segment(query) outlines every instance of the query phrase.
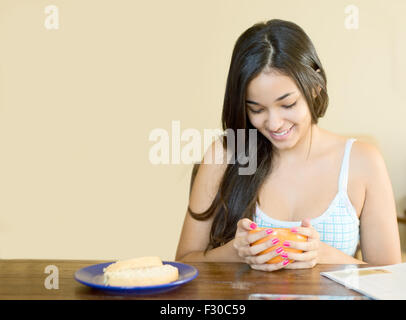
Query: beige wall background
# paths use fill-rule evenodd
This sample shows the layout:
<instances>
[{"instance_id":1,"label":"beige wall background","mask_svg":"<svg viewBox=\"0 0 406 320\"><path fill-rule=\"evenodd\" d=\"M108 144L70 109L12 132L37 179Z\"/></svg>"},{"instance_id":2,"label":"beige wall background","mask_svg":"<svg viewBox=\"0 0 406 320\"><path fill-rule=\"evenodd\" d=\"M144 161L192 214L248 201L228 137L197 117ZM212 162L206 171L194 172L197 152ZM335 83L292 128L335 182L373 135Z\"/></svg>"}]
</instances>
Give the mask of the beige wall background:
<instances>
[{"instance_id":1,"label":"beige wall background","mask_svg":"<svg viewBox=\"0 0 406 320\"><path fill-rule=\"evenodd\" d=\"M330 104L328 111L320 126L341 134L373 136L379 145L388 167L400 216L406 206L406 119L404 75L406 71L406 23L403 17L406 10L406 2L402 0L380 1L336 1L207 0L134 1L69 0L1 0L0 8L0 258L105 259L118 259L155 254L166 260L173 260L187 205L191 164L153 165L149 159L149 150L156 143L148 139L152 129L161 128L171 132L172 121L179 120L181 129L195 128L203 134L204 129L221 128L220 119L226 79L233 46L238 36L254 23L274 18L291 20L303 27L313 41L327 73ZM43 26L47 15L44 10L47 5L56 5L59 11L59 30L48 30ZM359 8L359 28L354 30L345 29L345 8L351 4Z\"/></svg>"}]
</instances>

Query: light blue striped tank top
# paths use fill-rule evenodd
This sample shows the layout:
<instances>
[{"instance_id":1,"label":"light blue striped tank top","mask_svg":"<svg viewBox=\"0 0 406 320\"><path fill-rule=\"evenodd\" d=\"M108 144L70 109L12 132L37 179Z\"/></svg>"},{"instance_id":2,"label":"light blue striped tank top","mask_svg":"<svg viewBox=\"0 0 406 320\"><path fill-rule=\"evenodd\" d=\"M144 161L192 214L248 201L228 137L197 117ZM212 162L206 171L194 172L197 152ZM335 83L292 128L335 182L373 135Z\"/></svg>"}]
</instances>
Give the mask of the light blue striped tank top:
<instances>
[{"instance_id":1,"label":"light blue striped tank top","mask_svg":"<svg viewBox=\"0 0 406 320\"><path fill-rule=\"evenodd\" d=\"M346 145L340 172L339 179L338 192L328 208L323 214L311 220L311 225L319 232L320 240L340 250L349 255L354 256L359 240L359 220L357 216L356 211L349 198L347 192L349 161L351 148L353 143L356 139L348 139ZM300 221L282 221L271 218L260 209L257 202L254 220L259 227L280 228L290 228L302 225Z\"/></svg>"}]
</instances>

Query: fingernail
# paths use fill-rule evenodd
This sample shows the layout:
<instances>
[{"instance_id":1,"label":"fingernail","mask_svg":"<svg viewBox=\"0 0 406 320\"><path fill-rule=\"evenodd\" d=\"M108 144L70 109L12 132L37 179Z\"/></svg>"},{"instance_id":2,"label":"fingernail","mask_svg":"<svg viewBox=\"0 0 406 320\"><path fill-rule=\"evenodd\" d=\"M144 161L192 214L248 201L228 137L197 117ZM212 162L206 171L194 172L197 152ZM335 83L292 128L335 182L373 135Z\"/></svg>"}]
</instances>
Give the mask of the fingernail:
<instances>
[{"instance_id":1,"label":"fingernail","mask_svg":"<svg viewBox=\"0 0 406 320\"><path fill-rule=\"evenodd\" d=\"M267 228L266 233L269 234L273 233L273 229L268 229Z\"/></svg>"},{"instance_id":2,"label":"fingernail","mask_svg":"<svg viewBox=\"0 0 406 320\"><path fill-rule=\"evenodd\" d=\"M272 240L273 245L274 244L277 244L279 241L280 240L276 238Z\"/></svg>"},{"instance_id":3,"label":"fingernail","mask_svg":"<svg viewBox=\"0 0 406 320\"><path fill-rule=\"evenodd\" d=\"M298 230L295 226L293 229L292 227L290 231L294 233L297 233L298 231Z\"/></svg>"},{"instance_id":4,"label":"fingernail","mask_svg":"<svg viewBox=\"0 0 406 320\"><path fill-rule=\"evenodd\" d=\"M289 262L288 258L287 260L286 258L283 262L283 265L286 266Z\"/></svg>"},{"instance_id":5,"label":"fingernail","mask_svg":"<svg viewBox=\"0 0 406 320\"><path fill-rule=\"evenodd\" d=\"M285 252L280 255L284 258L288 258L288 254Z\"/></svg>"},{"instance_id":6,"label":"fingernail","mask_svg":"<svg viewBox=\"0 0 406 320\"><path fill-rule=\"evenodd\" d=\"M254 223L253 222L250 226L251 229L256 229L257 227L258 226Z\"/></svg>"},{"instance_id":7,"label":"fingernail","mask_svg":"<svg viewBox=\"0 0 406 320\"><path fill-rule=\"evenodd\" d=\"M290 246L290 243L286 241L284 241L283 246L288 247Z\"/></svg>"},{"instance_id":8,"label":"fingernail","mask_svg":"<svg viewBox=\"0 0 406 320\"><path fill-rule=\"evenodd\" d=\"M277 251L275 252L279 254L284 250L282 249L284 248L280 247L274 251Z\"/></svg>"}]
</instances>

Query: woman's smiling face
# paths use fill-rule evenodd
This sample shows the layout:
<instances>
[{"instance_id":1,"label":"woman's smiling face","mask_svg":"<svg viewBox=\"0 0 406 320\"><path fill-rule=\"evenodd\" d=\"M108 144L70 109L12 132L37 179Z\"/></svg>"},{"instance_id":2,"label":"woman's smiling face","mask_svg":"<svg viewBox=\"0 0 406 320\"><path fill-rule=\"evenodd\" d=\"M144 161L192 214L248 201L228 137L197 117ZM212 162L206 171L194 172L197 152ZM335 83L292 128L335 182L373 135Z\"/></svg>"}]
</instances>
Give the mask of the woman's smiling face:
<instances>
[{"instance_id":1,"label":"woman's smiling face","mask_svg":"<svg viewBox=\"0 0 406 320\"><path fill-rule=\"evenodd\" d=\"M268 73L262 72L249 83L246 92L246 108L248 117L252 125L266 137L267 137L276 148L280 150L292 149L309 131L311 126L311 115L306 101L297 86L291 78L273 71Z\"/></svg>"}]
</instances>

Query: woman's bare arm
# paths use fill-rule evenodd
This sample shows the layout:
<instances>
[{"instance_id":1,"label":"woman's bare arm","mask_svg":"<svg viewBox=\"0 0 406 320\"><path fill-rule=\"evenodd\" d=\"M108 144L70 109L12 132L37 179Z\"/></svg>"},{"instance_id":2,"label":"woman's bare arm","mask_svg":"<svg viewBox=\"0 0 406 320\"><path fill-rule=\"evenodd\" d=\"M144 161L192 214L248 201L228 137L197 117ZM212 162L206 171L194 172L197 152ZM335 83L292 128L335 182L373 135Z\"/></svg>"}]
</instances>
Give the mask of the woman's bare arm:
<instances>
[{"instance_id":1,"label":"woman's bare arm","mask_svg":"<svg viewBox=\"0 0 406 320\"><path fill-rule=\"evenodd\" d=\"M175 259L187 262L210 261L235 262L241 260L233 246L231 241L220 247L210 250L204 256L204 251L209 241L209 236L211 227L213 220L213 216L207 220L200 221L193 218L187 210L183 226L178 245ZM199 213L203 212L209 208L217 193L220 182L224 174L227 164L225 160L223 147L220 141L215 141L205 154L203 162L200 166L195 178L192 188L189 201L189 206L194 212ZM216 154L217 158L213 158Z\"/></svg>"},{"instance_id":2,"label":"woman's bare arm","mask_svg":"<svg viewBox=\"0 0 406 320\"><path fill-rule=\"evenodd\" d=\"M365 181L366 191L364 204L360 218L360 224L361 247L363 259L369 264L380 265L396 264L401 262L401 253L395 201L391 183L383 157L377 148L369 144L363 143L358 145L362 152L363 172L363 180Z\"/></svg>"}]
</instances>

